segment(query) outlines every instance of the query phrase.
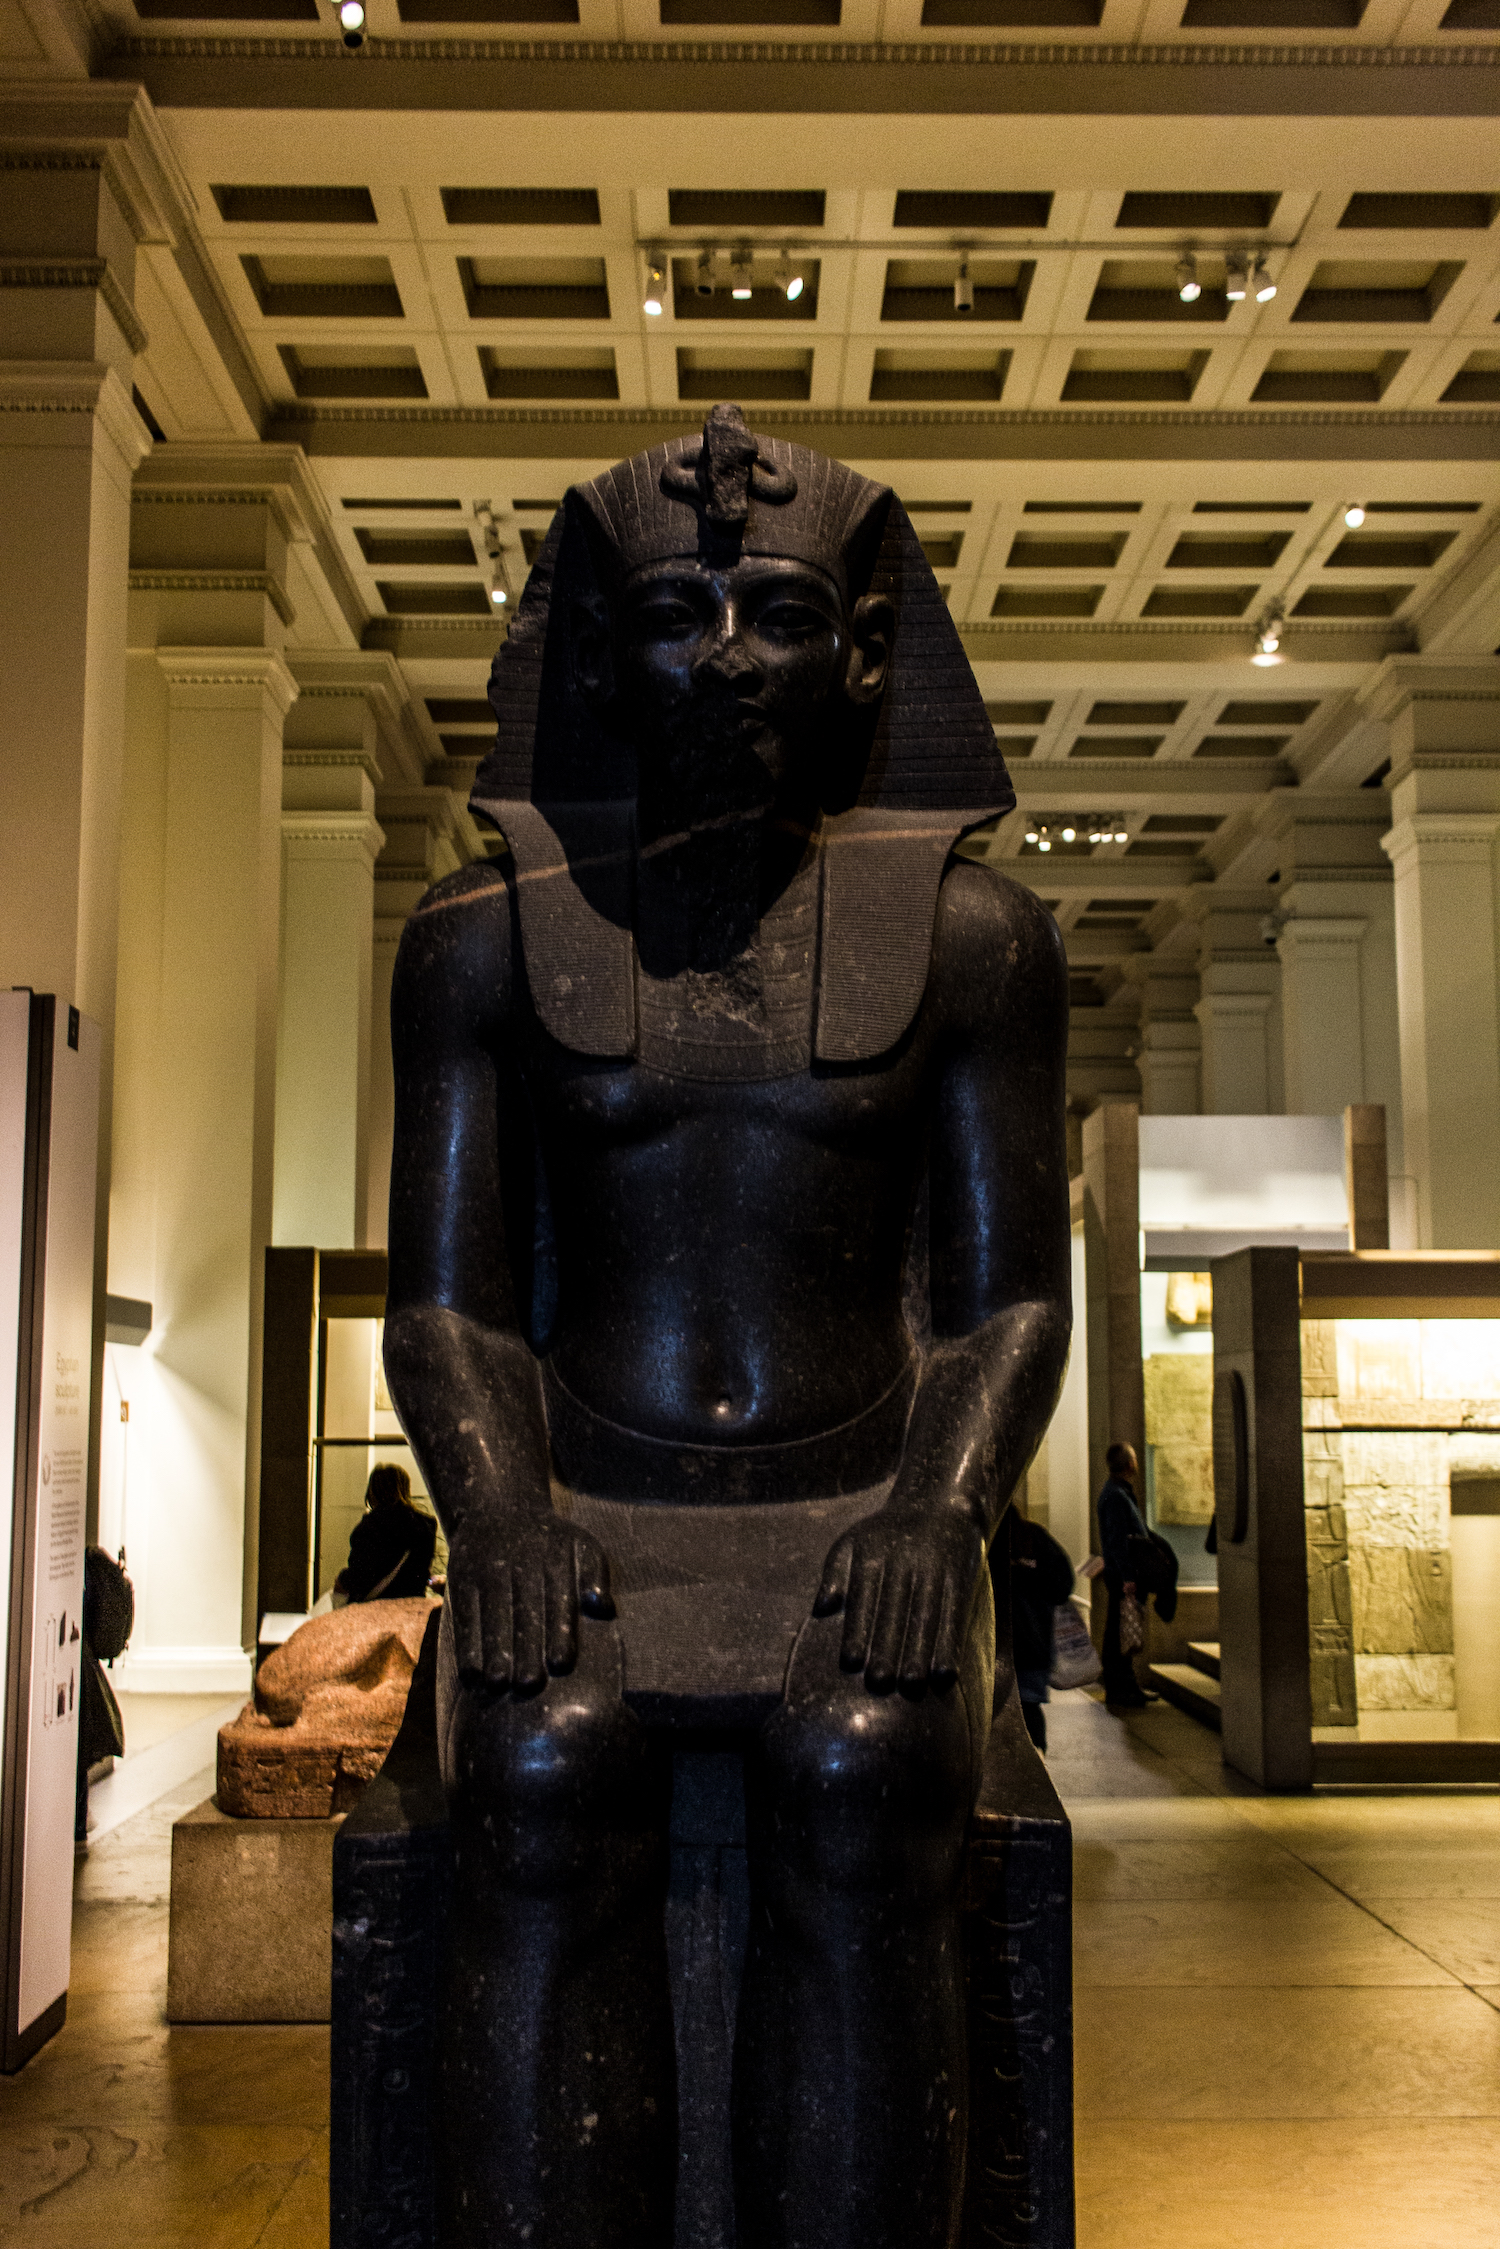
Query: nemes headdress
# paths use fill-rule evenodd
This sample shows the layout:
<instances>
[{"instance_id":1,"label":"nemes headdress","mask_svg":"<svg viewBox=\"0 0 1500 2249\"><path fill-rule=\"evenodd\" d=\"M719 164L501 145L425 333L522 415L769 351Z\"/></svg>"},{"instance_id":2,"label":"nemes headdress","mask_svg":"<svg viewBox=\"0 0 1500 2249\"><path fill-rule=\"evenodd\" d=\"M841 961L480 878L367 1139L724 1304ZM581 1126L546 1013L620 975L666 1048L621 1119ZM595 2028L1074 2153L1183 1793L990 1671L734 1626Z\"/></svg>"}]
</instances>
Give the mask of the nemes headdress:
<instances>
[{"instance_id":1,"label":"nemes headdress","mask_svg":"<svg viewBox=\"0 0 1500 2249\"><path fill-rule=\"evenodd\" d=\"M684 556L721 569L748 555L783 556L817 565L836 579L850 607L865 592L889 597L897 622L884 694L856 762L820 821L820 896L813 1054L822 1062L859 1062L889 1051L909 1028L925 990L938 886L952 846L967 830L1014 807L1015 796L959 636L904 510L890 490L805 447L750 433L737 406L714 406L701 436L653 447L566 494L490 674L499 737L476 777L470 805L501 828L516 858L523 947L533 998L546 1029L568 1048L600 1057L630 1057L639 1044L633 911L635 767L631 745L577 688L569 647L574 607L649 562Z\"/></svg>"}]
</instances>

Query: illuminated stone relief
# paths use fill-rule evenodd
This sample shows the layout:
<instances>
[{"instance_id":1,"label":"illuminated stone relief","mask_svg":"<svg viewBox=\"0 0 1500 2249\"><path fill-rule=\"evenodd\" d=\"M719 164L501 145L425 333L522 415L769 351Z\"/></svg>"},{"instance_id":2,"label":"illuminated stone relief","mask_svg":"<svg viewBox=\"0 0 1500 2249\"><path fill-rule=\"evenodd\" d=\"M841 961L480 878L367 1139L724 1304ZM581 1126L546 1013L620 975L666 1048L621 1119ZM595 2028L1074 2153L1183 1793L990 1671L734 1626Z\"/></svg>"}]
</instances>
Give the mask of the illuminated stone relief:
<instances>
[{"instance_id":1,"label":"illuminated stone relief","mask_svg":"<svg viewBox=\"0 0 1500 2249\"><path fill-rule=\"evenodd\" d=\"M1474 1474L1470 1454L1489 1452L1482 1433L1500 1428L1500 1324L1480 1321L1344 1320L1302 1323L1304 1445L1315 1727L1356 1723L1360 1712L1452 1712L1456 1706L1450 1499L1453 1475Z\"/></svg>"}]
</instances>

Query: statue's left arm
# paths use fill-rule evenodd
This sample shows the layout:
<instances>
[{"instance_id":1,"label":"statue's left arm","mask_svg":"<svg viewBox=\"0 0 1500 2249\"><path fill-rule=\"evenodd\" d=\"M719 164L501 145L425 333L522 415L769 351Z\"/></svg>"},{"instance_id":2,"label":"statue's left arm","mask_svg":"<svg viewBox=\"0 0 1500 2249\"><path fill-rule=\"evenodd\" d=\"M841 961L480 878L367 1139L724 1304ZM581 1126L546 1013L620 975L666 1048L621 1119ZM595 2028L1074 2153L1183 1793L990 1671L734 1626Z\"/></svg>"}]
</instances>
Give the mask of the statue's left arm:
<instances>
[{"instance_id":1,"label":"statue's left arm","mask_svg":"<svg viewBox=\"0 0 1500 2249\"><path fill-rule=\"evenodd\" d=\"M956 1677L990 1538L1050 1419L1065 1366L1071 1323L1070 1240L1064 1111L1068 1005L1067 963L1055 922L1029 892L986 868L960 860L950 868L940 893L927 998L939 1047L930 1150L930 1289L933 1339L925 1350L899 1471L886 1505L839 1540L829 1555L815 1610L844 1612L843 1661L876 1688Z\"/></svg>"}]
</instances>

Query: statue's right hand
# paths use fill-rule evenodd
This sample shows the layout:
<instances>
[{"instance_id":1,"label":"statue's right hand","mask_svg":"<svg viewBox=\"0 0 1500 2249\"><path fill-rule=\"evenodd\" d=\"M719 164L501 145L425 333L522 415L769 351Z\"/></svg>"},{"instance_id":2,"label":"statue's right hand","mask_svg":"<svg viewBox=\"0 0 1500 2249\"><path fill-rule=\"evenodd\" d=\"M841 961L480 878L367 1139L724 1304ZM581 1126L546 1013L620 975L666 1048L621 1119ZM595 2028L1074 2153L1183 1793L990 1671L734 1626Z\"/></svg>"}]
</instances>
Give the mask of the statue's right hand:
<instances>
[{"instance_id":1,"label":"statue's right hand","mask_svg":"<svg viewBox=\"0 0 1500 2249\"><path fill-rule=\"evenodd\" d=\"M537 1691L550 1676L569 1673L577 1660L578 1613L605 1620L615 1616L607 1555L588 1533L553 1514L516 1523L477 1522L459 1530L449 1548L447 1590L458 1670L464 1684Z\"/></svg>"}]
</instances>

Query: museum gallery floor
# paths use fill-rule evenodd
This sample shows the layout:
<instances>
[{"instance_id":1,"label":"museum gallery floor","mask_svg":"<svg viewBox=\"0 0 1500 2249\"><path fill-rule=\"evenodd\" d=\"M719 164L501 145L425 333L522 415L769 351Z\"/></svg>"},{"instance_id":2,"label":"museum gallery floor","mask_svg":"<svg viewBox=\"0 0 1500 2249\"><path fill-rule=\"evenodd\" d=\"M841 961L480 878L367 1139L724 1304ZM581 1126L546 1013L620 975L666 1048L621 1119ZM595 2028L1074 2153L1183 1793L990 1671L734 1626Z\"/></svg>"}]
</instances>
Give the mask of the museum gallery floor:
<instances>
[{"instance_id":1,"label":"museum gallery floor","mask_svg":"<svg viewBox=\"0 0 1500 2249\"><path fill-rule=\"evenodd\" d=\"M1093 2249L1469 2249L1489 2234L1500 2145L1500 1792L1329 1792L1295 1800L1258 1797L1225 1773L1214 1738L1165 1707L1123 1722L1081 1693L1054 1703L1052 1769L1074 1824L1076 1868L1079 2245ZM78 1872L74 1972L66 2029L19 2077L0 2086L0 2241L72 2249L106 2240L120 2249L316 2249L326 2241L327 2032L319 2028L167 2028L164 2021L170 1821L211 1787L205 1773L96 1845Z\"/></svg>"}]
</instances>

